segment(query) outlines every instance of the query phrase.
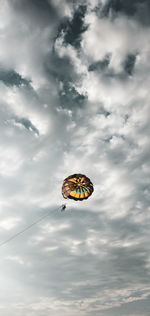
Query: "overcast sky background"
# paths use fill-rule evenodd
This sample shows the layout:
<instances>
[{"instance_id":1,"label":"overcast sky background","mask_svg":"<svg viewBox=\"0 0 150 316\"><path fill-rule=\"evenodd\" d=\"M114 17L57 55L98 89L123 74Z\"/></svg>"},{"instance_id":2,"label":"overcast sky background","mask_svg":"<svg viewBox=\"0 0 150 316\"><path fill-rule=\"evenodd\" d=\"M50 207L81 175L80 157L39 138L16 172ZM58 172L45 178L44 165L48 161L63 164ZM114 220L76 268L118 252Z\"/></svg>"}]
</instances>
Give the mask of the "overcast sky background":
<instances>
[{"instance_id":1,"label":"overcast sky background","mask_svg":"<svg viewBox=\"0 0 150 316\"><path fill-rule=\"evenodd\" d=\"M39 224L0 248L0 315L7 316L150 316L150 133L150 0L0 0L0 228L0 243L50 211L50 216ZM72 173L82 173L87 175L94 184L94 194L84 202L67 201L67 212L62 213L57 209L65 201L61 194L62 180Z\"/></svg>"}]
</instances>

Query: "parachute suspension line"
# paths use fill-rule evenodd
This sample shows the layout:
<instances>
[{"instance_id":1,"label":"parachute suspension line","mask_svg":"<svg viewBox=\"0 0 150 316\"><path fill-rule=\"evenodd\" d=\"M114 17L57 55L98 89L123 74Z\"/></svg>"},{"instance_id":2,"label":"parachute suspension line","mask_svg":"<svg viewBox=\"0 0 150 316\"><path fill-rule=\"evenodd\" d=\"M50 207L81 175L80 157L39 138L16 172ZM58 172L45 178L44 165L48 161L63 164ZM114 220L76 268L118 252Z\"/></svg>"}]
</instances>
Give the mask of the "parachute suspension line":
<instances>
[{"instance_id":1,"label":"parachute suspension line","mask_svg":"<svg viewBox=\"0 0 150 316\"><path fill-rule=\"evenodd\" d=\"M31 224L24 228L24 229L13 235L12 236L1 243L0 242L0 247L6 244L17 237L22 234L26 231L33 227L34 226L35 226L49 216L55 211L58 210L62 207L60 206L59 208L54 210L54 211L50 212L50 211L48 212L37 220Z\"/></svg>"}]
</instances>

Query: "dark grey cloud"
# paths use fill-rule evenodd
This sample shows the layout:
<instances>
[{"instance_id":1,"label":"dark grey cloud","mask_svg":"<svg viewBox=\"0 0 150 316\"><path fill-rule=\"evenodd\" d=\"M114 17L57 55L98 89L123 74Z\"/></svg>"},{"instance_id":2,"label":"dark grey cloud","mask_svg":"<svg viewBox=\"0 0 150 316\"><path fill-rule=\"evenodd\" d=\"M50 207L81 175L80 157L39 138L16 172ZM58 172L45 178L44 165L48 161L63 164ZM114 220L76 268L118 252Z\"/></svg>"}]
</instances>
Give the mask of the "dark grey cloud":
<instances>
[{"instance_id":1,"label":"dark grey cloud","mask_svg":"<svg viewBox=\"0 0 150 316\"><path fill-rule=\"evenodd\" d=\"M90 65L88 69L89 71L93 71L98 70L96 71L101 71L105 70L108 66L109 65L110 57L108 54L104 59L104 60L96 62Z\"/></svg>"},{"instance_id":2,"label":"dark grey cloud","mask_svg":"<svg viewBox=\"0 0 150 316\"><path fill-rule=\"evenodd\" d=\"M68 83L70 82L66 82L60 90L60 103L62 107L72 109L74 110L74 108L80 107L82 108L84 106L86 98L85 96L78 93L75 88L71 86L72 85Z\"/></svg>"},{"instance_id":3,"label":"dark grey cloud","mask_svg":"<svg viewBox=\"0 0 150 316\"><path fill-rule=\"evenodd\" d=\"M124 65L124 69L125 71L128 75L132 75L134 70L134 66L136 61L136 55L130 54L129 54L126 59Z\"/></svg>"},{"instance_id":4,"label":"dark grey cloud","mask_svg":"<svg viewBox=\"0 0 150 316\"><path fill-rule=\"evenodd\" d=\"M136 19L141 23L145 25L149 25L150 7L149 1L148 0L144 0L140 1L141 0L135 0L131 1L129 0L125 1L121 0L109 0L106 4L102 9L102 15L107 16L111 13L115 15L113 16L120 14L124 14L128 16Z\"/></svg>"},{"instance_id":5,"label":"dark grey cloud","mask_svg":"<svg viewBox=\"0 0 150 316\"><path fill-rule=\"evenodd\" d=\"M116 73L110 68L111 69L108 69L111 59L111 57L108 53L104 59L91 64L88 69L89 71L93 71L102 72L108 77L106 78L113 77L117 78L121 80L125 80L126 78L126 74L129 75L133 75L134 71L134 68L136 61L137 54L133 54L133 53L127 55L123 63L123 69L120 70L120 72Z\"/></svg>"},{"instance_id":6,"label":"dark grey cloud","mask_svg":"<svg viewBox=\"0 0 150 316\"><path fill-rule=\"evenodd\" d=\"M17 118L16 117L15 122L20 124L26 128L27 129L34 132L35 134L39 135L39 131L38 130L31 122L31 121L26 118Z\"/></svg>"},{"instance_id":7,"label":"dark grey cloud","mask_svg":"<svg viewBox=\"0 0 150 316\"><path fill-rule=\"evenodd\" d=\"M72 20L66 19L61 23L58 29L58 35L57 35L59 38L59 34L64 33L64 43L69 44L77 48L81 47L80 46L81 36L83 32L88 28L86 27L88 26L84 25L84 17L86 13L86 6L84 5L80 5L74 13Z\"/></svg>"},{"instance_id":8,"label":"dark grey cloud","mask_svg":"<svg viewBox=\"0 0 150 316\"><path fill-rule=\"evenodd\" d=\"M121 0L110 0L106 5L106 7L104 9L107 14L108 14L109 10L112 9L116 12L122 12L127 14L128 15L134 15L136 13L138 5L141 1L141 3L143 2L147 3L147 1L143 0L145 1L133 0L132 2L127 0L126 2L125 2Z\"/></svg>"},{"instance_id":9,"label":"dark grey cloud","mask_svg":"<svg viewBox=\"0 0 150 316\"><path fill-rule=\"evenodd\" d=\"M10 85L14 86L13 85L17 86L24 85L29 86L30 82L30 81L24 78L21 78L23 77L14 71L12 70L7 70L1 69L0 72L0 81L1 81L5 84L9 86Z\"/></svg>"}]
</instances>

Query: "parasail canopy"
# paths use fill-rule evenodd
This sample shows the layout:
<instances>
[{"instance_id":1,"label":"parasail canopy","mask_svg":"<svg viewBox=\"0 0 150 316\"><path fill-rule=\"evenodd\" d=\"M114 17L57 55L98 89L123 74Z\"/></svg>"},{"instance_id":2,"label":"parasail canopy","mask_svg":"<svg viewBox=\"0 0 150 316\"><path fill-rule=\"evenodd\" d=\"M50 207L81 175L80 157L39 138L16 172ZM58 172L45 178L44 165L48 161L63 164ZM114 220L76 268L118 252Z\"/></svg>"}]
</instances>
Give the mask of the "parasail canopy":
<instances>
[{"instance_id":1,"label":"parasail canopy","mask_svg":"<svg viewBox=\"0 0 150 316\"><path fill-rule=\"evenodd\" d=\"M91 194L92 194L94 190L93 185L89 178L82 174L74 174L70 176L68 176L65 180L64 178L62 189L62 194L65 199L73 199L77 201L81 201L85 199L88 199Z\"/></svg>"}]
</instances>

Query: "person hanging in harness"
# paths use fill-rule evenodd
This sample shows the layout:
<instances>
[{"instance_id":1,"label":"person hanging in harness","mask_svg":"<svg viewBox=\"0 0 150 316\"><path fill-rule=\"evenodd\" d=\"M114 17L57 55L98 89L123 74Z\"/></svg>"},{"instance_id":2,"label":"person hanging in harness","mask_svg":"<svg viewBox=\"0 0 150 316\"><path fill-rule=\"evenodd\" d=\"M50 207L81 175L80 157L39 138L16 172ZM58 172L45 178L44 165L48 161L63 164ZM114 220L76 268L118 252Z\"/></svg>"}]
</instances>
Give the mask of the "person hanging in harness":
<instances>
[{"instance_id":1,"label":"person hanging in harness","mask_svg":"<svg viewBox=\"0 0 150 316\"><path fill-rule=\"evenodd\" d=\"M61 211L65 211L66 209L66 204L62 204L61 209Z\"/></svg>"}]
</instances>

